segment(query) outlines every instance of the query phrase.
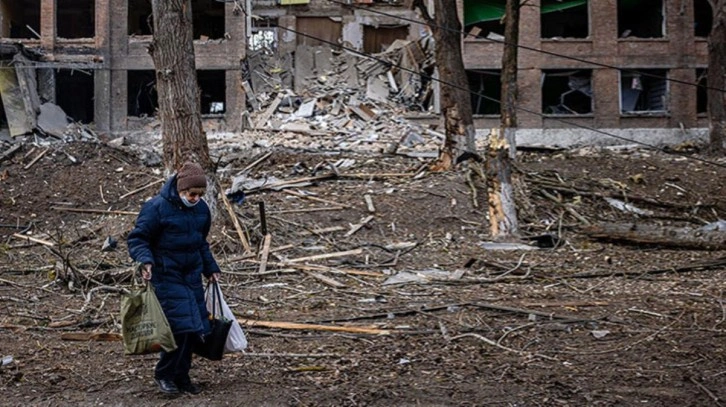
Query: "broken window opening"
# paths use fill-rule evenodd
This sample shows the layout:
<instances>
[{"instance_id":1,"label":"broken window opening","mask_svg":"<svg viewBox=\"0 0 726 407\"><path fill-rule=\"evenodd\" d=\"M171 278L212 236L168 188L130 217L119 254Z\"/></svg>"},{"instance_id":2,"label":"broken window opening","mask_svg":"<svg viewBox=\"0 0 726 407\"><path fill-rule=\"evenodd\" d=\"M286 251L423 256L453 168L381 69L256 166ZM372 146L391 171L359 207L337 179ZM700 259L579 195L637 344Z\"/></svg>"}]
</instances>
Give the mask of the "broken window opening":
<instances>
[{"instance_id":1,"label":"broken window opening","mask_svg":"<svg viewBox=\"0 0 726 407\"><path fill-rule=\"evenodd\" d=\"M265 18L260 19L253 19L252 35L250 36L248 46L250 51L261 51L267 54L273 54L277 49L278 40L277 37L277 19Z\"/></svg>"},{"instance_id":2,"label":"broken window opening","mask_svg":"<svg viewBox=\"0 0 726 407\"><path fill-rule=\"evenodd\" d=\"M542 73L542 110L544 114L553 115L574 115L589 114L593 112L593 93L591 84L592 70L544 70Z\"/></svg>"},{"instance_id":3,"label":"broken window opening","mask_svg":"<svg viewBox=\"0 0 726 407\"><path fill-rule=\"evenodd\" d=\"M661 38L665 36L665 6L663 0L618 0L618 28L619 38L627 38L631 37L642 38Z\"/></svg>"},{"instance_id":4,"label":"broken window opening","mask_svg":"<svg viewBox=\"0 0 726 407\"><path fill-rule=\"evenodd\" d=\"M703 68L698 68L700 69L696 69L696 81L697 85L696 90L696 106L697 114L704 114L708 113L708 90L707 73L707 69Z\"/></svg>"},{"instance_id":5,"label":"broken window opening","mask_svg":"<svg viewBox=\"0 0 726 407\"><path fill-rule=\"evenodd\" d=\"M589 9L587 0L572 0L568 1L558 0L543 0L541 4L541 38L587 38L589 35Z\"/></svg>"},{"instance_id":6,"label":"broken window opening","mask_svg":"<svg viewBox=\"0 0 726 407\"><path fill-rule=\"evenodd\" d=\"M467 76L471 95L472 111L473 115L496 115L500 114L501 86L501 70L467 70Z\"/></svg>"},{"instance_id":7,"label":"broken window opening","mask_svg":"<svg viewBox=\"0 0 726 407\"><path fill-rule=\"evenodd\" d=\"M155 85L156 81L155 72L152 70L130 70L128 73L128 90L127 97L128 101L127 110L127 115L134 117L154 117L158 108L158 96Z\"/></svg>"},{"instance_id":8,"label":"broken window opening","mask_svg":"<svg viewBox=\"0 0 726 407\"><path fill-rule=\"evenodd\" d=\"M70 118L77 122L87 124L94 121L94 71L90 70L68 69L58 69L56 72L56 90L55 95L57 104L66 114Z\"/></svg>"},{"instance_id":9,"label":"broken window opening","mask_svg":"<svg viewBox=\"0 0 726 407\"><path fill-rule=\"evenodd\" d=\"M193 38L198 39L222 39L225 35L225 2L221 2L216 0L192 0L192 7L193 33Z\"/></svg>"},{"instance_id":10,"label":"broken window opening","mask_svg":"<svg viewBox=\"0 0 726 407\"><path fill-rule=\"evenodd\" d=\"M633 113L666 112L668 99L667 70L657 69L642 69L642 70L623 72L620 73L621 102L621 113Z\"/></svg>"},{"instance_id":11,"label":"broken window opening","mask_svg":"<svg viewBox=\"0 0 726 407\"><path fill-rule=\"evenodd\" d=\"M226 91L225 70L197 70L197 78L200 90L201 110L201 115L211 115L222 114L226 112Z\"/></svg>"},{"instance_id":12,"label":"broken window opening","mask_svg":"<svg viewBox=\"0 0 726 407\"><path fill-rule=\"evenodd\" d=\"M713 10L712 10L708 0L694 0L694 35L697 37L701 37L705 38L709 36L712 28L713 20Z\"/></svg>"},{"instance_id":13,"label":"broken window opening","mask_svg":"<svg viewBox=\"0 0 726 407\"><path fill-rule=\"evenodd\" d=\"M377 26L363 25L363 51L366 53L378 53L386 51L396 40L406 40L409 33L409 27L406 25L381 25Z\"/></svg>"},{"instance_id":14,"label":"broken window opening","mask_svg":"<svg viewBox=\"0 0 726 407\"><path fill-rule=\"evenodd\" d=\"M93 38L95 35L95 0L64 0L61 5L57 5L57 17L56 21L58 34L58 37L69 39L80 38Z\"/></svg>"},{"instance_id":15,"label":"broken window opening","mask_svg":"<svg viewBox=\"0 0 726 407\"><path fill-rule=\"evenodd\" d=\"M128 5L128 16L127 21L128 31L128 35L144 36L153 35L153 14L151 0L129 0Z\"/></svg>"},{"instance_id":16,"label":"broken window opening","mask_svg":"<svg viewBox=\"0 0 726 407\"><path fill-rule=\"evenodd\" d=\"M40 39L40 0L0 0L0 13L2 16L0 23L1 37L5 38L22 39Z\"/></svg>"}]
</instances>

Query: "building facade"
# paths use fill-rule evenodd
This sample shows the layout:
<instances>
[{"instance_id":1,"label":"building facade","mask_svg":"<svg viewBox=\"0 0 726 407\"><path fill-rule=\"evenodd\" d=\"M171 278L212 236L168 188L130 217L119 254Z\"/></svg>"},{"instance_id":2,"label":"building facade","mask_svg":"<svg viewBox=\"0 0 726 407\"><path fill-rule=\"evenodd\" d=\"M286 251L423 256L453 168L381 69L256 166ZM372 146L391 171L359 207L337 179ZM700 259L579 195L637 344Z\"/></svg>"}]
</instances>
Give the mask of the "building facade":
<instances>
[{"instance_id":1,"label":"building facade","mask_svg":"<svg viewBox=\"0 0 726 407\"><path fill-rule=\"evenodd\" d=\"M711 12L707 0L530 0L521 10L518 87L519 91L518 140L523 144L575 144L587 139L608 144L630 140L652 143L704 136L707 128L706 94L704 86L707 63L707 36L710 29ZM156 107L153 64L147 50L151 40L151 6L149 0L0 0L1 73L23 68L35 71L37 103L54 102L76 121L95 124L96 130L116 134L137 130L153 119ZM300 45L334 47L370 54L380 52L395 40L416 40L430 33L405 0L193 0L194 40L199 82L202 93L201 107L205 126L228 131L241 130L250 66L245 58L263 48L279 54L294 54ZM501 18L505 0L451 0L458 9L465 30L462 39L464 62L471 88L476 127L483 133L498 126L503 29ZM21 61L12 58L21 46L27 57ZM16 81L24 82L18 72Z\"/></svg>"},{"instance_id":2,"label":"building facade","mask_svg":"<svg viewBox=\"0 0 726 407\"><path fill-rule=\"evenodd\" d=\"M526 144L572 144L584 139L608 144L635 141L653 144L704 135L708 126L705 73L707 65L707 38L711 24L711 10L706 0L586 0L533 0L521 9L518 70L519 108L517 139ZM457 0L466 31L463 52L472 90L479 93L472 98L477 128L484 129L498 126L499 78L503 45L503 28L500 23L501 13L476 6L497 5L503 10L504 0L472 2Z\"/></svg>"}]
</instances>

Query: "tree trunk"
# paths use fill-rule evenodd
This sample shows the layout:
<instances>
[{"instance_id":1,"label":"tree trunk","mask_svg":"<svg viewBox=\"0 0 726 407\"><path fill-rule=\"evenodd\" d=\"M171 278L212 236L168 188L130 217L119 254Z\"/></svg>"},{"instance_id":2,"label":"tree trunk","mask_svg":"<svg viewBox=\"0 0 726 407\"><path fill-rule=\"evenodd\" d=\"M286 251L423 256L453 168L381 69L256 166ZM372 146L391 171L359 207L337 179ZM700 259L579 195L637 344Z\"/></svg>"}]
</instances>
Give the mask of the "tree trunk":
<instances>
[{"instance_id":1,"label":"tree trunk","mask_svg":"<svg viewBox=\"0 0 726 407\"><path fill-rule=\"evenodd\" d=\"M461 34L462 29L457 12L457 7L453 7L451 0L434 0L434 18L431 18L421 0L414 4L418 7L432 30L436 46L435 53L439 75L441 91L441 105L445 129L445 140L437 162L433 167L434 170L451 170L456 164L457 159L465 152L475 153L475 133L468 82L464 66L461 48Z\"/></svg>"},{"instance_id":2,"label":"tree trunk","mask_svg":"<svg viewBox=\"0 0 726 407\"><path fill-rule=\"evenodd\" d=\"M171 173L180 168L185 161L193 161L201 165L207 173L208 183L207 193L205 198L214 214L216 210L216 197L217 187L213 164L209 155L208 143L201 122L200 92L197 81L193 40L192 12L190 0L153 0L152 5L154 28L153 39L148 50L153 60L156 73L156 87L159 105L159 117L162 127L163 157L167 172Z\"/></svg>"},{"instance_id":3,"label":"tree trunk","mask_svg":"<svg viewBox=\"0 0 726 407\"><path fill-rule=\"evenodd\" d=\"M493 237L505 238L518 234L518 223L512 183L512 160L516 151L515 143L517 96L517 48L519 32L518 28L519 20L519 0L507 0L505 14L505 33L501 80L502 84L501 119L501 129L495 129L490 135L487 151L486 174L488 189L490 232Z\"/></svg>"},{"instance_id":4,"label":"tree trunk","mask_svg":"<svg viewBox=\"0 0 726 407\"><path fill-rule=\"evenodd\" d=\"M724 151L724 141L726 137L726 90L726 0L710 0L713 12L713 19L712 30L709 36L708 45L708 68L707 77L708 91L709 133L709 149L712 154L723 155Z\"/></svg>"}]
</instances>

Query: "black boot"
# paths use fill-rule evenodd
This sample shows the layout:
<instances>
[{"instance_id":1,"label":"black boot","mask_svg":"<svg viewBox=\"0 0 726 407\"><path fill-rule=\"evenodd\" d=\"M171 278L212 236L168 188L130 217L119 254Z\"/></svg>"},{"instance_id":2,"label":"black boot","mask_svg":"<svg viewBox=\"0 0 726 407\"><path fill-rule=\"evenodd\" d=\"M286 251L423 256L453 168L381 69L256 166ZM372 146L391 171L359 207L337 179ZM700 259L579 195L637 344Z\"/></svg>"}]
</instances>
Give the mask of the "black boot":
<instances>
[{"instance_id":1,"label":"black boot","mask_svg":"<svg viewBox=\"0 0 726 407\"><path fill-rule=\"evenodd\" d=\"M159 387L161 392L167 394L179 394L180 390L174 382L170 380L160 379L155 378L154 380Z\"/></svg>"},{"instance_id":2,"label":"black boot","mask_svg":"<svg viewBox=\"0 0 726 407\"><path fill-rule=\"evenodd\" d=\"M193 395L196 395L202 392L202 387L190 381L188 382L176 382L176 385L178 389L182 392L189 393Z\"/></svg>"}]
</instances>

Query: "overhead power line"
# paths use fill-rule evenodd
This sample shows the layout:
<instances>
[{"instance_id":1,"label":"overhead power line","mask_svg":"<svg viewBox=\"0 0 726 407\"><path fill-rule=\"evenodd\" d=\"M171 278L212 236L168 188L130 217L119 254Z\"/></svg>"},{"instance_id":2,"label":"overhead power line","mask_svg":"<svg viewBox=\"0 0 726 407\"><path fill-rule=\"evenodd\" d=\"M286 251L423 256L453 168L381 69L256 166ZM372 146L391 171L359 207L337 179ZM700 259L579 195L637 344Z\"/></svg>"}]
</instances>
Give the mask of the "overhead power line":
<instances>
[{"instance_id":1,"label":"overhead power line","mask_svg":"<svg viewBox=\"0 0 726 407\"><path fill-rule=\"evenodd\" d=\"M599 67L617 70L630 73L635 73L647 77L658 79L662 79L670 82L722 92L726 92L726 90L696 83L689 82L662 76L629 68L622 68L589 60L540 49L520 44L513 44L518 48L526 50L586 64ZM441 29L447 31L456 33L465 37L469 37L468 33L449 27L445 27L417 19L410 18L400 15L389 13L371 8L365 8L359 5L346 3L340 0L326 0L329 2L347 6L353 8L364 10L367 12L381 15L413 23ZM484 40L505 45L513 45L501 39L484 38Z\"/></svg>"}]
</instances>

